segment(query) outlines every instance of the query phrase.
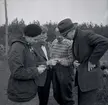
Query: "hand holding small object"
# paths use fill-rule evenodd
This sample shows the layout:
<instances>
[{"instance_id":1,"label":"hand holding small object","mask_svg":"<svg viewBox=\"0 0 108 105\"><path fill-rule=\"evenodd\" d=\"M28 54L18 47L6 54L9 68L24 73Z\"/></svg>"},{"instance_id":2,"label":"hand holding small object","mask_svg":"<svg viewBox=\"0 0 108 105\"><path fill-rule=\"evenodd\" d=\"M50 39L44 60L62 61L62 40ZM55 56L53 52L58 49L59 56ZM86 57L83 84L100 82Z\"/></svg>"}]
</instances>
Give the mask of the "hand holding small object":
<instances>
[{"instance_id":1,"label":"hand holding small object","mask_svg":"<svg viewBox=\"0 0 108 105\"><path fill-rule=\"evenodd\" d=\"M43 73L46 69L46 66L44 65L40 65L37 67L39 74Z\"/></svg>"},{"instance_id":2,"label":"hand holding small object","mask_svg":"<svg viewBox=\"0 0 108 105\"><path fill-rule=\"evenodd\" d=\"M77 68L80 64L76 59L73 63L74 67Z\"/></svg>"},{"instance_id":3,"label":"hand holding small object","mask_svg":"<svg viewBox=\"0 0 108 105\"><path fill-rule=\"evenodd\" d=\"M47 61L47 65L55 66L57 64L57 60L53 59L51 59Z\"/></svg>"},{"instance_id":4,"label":"hand holding small object","mask_svg":"<svg viewBox=\"0 0 108 105\"><path fill-rule=\"evenodd\" d=\"M96 67L96 65L91 63L92 62L88 62L88 71L92 71L92 69Z\"/></svg>"},{"instance_id":5,"label":"hand holding small object","mask_svg":"<svg viewBox=\"0 0 108 105\"><path fill-rule=\"evenodd\" d=\"M104 76L108 76L108 69L105 69L103 70L104 74L103 72Z\"/></svg>"},{"instance_id":6,"label":"hand holding small object","mask_svg":"<svg viewBox=\"0 0 108 105\"><path fill-rule=\"evenodd\" d=\"M68 66L69 65L68 61L64 58L61 58L59 61L60 64L64 66Z\"/></svg>"}]
</instances>

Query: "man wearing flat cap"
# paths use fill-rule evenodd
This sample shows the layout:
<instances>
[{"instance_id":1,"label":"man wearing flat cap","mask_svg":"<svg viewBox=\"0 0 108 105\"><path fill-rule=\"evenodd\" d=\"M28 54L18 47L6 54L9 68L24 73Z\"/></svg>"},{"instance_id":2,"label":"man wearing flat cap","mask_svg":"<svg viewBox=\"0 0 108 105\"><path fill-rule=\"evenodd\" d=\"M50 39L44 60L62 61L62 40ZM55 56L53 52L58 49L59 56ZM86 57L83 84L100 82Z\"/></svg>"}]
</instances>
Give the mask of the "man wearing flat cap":
<instances>
[{"instance_id":1,"label":"man wearing flat cap","mask_svg":"<svg viewBox=\"0 0 108 105\"><path fill-rule=\"evenodd\" d=\"M101 87L102 83L102 74L99 63L100 58L101 58L108 48L108 39L104 37L101 35L95 34L94 32L87 30L82 30L77 27L77 24L73 23L72 23L71 19L67 18L58 23L58 27L59 31L64 37L68 39L73 40L73 45L72 50L74 57L75 61L78 61L74 63L74 67L76 65L78 65L77 70L76 76L76 80L78 87L78 105L94 105L94 104L96 100L96 96L97 90Z\"/></svg>"},{"instance_id":2,"label":"man wearing flat cap","mask_svg":"<svg viewBox=\"0 0 108 105\"><path fill-rule=\"evenodd\" d=\"M13 39L13 40L10 47L8 60L9 66L9 67L11 74L9 79L7 92L8 94L8 101L7 105L36 105L35 97L37 92L37 88L39 83L38 77L39 78L46 69L46 66L42 66L41 64L38 64L37 54L36 54L32 45L36 40L37 36L42 34L42 30L41 27L35 24L28 24L24 29L24 36L17 39Z\"/></svg>"}]
</instances>

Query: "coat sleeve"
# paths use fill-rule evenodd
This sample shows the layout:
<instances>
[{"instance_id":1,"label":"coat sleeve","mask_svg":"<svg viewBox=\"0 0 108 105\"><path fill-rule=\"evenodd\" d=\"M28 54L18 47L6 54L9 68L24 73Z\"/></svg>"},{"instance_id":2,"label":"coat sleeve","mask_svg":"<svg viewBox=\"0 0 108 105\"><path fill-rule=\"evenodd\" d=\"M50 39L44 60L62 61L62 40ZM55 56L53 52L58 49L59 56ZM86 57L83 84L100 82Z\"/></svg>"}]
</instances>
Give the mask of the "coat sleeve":
<instances>
[{"instance_id":1,"label":"coat sleeve","mask_svg":"<svg viewBox=\"0 0 108 105\"><path fill-rule=\"evenodd\" d=\"M36 66L32 67L24 68L24 46L23 46L19 43L14 43L12 46L11 51L10 51L8 60L9 68L11 72L11 76L16 79L23 80L35 79L39 74Z\"/></svg>"},{"instance_id":2,"label":"coat sleeve","mask_svg":"<svg viewBox=\"0 0 108 105\"><path fill-rule=\"evenodd\" d=\"M107 50L108 48L108 39L101 35L93 33L94 32L90 32L86 37L89 45L93 47L94 48L92 53L89 59L89 61L93 64L97 64L97 63Z\"/></svg>"}]
</instances>

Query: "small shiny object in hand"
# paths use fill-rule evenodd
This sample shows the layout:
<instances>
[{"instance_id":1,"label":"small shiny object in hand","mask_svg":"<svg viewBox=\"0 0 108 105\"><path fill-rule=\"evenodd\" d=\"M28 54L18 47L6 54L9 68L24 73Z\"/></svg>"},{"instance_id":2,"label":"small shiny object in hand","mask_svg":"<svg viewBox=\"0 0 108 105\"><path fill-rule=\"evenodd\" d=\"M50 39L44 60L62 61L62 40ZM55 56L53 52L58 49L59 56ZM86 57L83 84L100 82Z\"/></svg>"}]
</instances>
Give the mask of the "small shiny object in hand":
<instances>
[{"instance_id":1,"label":"small shiny object in hand","mask_svg":"<svg viewBox=\"0 0 108 105\"><path fill-rule=\"evenodd\" d=\"M88 62L88 71L92 71L96 66L97 65L90 63L92 62Z\"/></svg>"}]
</instances>

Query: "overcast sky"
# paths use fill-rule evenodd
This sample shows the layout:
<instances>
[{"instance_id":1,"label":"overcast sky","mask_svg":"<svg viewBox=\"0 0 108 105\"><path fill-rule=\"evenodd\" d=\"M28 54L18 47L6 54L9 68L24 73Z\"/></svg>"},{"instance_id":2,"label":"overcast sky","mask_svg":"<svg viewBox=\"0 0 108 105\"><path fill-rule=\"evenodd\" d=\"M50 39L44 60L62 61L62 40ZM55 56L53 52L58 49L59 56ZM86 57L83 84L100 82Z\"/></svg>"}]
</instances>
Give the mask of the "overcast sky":
<instances>
[{"instance_id":1,"label":"overcast sky","mask_svg":"<svg viewBox=\"0 0 108 105\"><path fill-rule=\"evenodd\" d=\"M69 17L71 18L73 22L83 23L84 22L90 22L90 21L97 24L108 24L108 0L7 0L8 7L7 5L8 10L8 14L9 22L10 22L17 17L19 19L23 18L27 25L30 21L37 20L39 20L41 24L43 24L50 21L50 20L53 22L58 22L65 18ZM4 6L3 1L5 0L0 0L0 25L5 23L4 12Z\"/></svg>"}]
</instances>

